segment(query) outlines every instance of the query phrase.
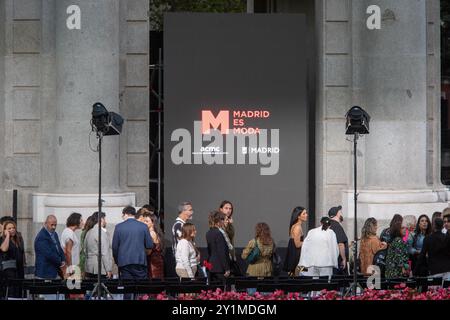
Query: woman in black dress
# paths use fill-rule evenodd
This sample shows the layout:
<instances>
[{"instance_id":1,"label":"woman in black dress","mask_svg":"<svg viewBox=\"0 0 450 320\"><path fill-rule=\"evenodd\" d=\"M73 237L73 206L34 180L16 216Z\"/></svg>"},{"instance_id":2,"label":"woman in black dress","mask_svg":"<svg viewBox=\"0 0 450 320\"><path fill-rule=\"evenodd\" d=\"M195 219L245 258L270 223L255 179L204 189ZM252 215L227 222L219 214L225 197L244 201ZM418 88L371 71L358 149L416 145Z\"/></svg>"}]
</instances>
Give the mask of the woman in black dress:
<instances>
[{"instance_id":1,"label":"woman in black dress","mask_svg":"<svg viewBox=\"0 0 450 320\"><path fill-rule=\"evenodd\" d=\"M3 225L3 233L0 239L0 249L3 277L7 279L24 279L24 270L25 260L23 239L17 231L16 223L12 221L6 221ZM8 291L8 297L17 298L23 297L19 287L10 287Z\"/></svg>"},{"instance_id":2,"label":"woman in black dress","mask_svg":"<svg viewBox=\"0 0 450 320\"><path fill-rule=\"evenodd\" d=\"M299 262L301 252L301 248L303 243L303 232L302 227L303 223L307 222L308 218L308 214L305 208L300 206L294 208L292 212L291 217L289 229L289 241L283 270L287 272L291 276L295 276L295 270Z\"/></svg>"}]
</instances>

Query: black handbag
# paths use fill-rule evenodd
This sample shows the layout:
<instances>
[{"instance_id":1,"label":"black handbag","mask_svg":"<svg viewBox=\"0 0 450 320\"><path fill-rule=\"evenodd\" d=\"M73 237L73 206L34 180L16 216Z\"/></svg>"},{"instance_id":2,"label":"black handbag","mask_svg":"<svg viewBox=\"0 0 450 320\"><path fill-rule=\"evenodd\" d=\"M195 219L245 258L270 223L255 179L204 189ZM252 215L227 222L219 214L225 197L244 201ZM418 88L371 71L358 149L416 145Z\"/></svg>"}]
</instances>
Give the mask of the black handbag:
<instances>
[{"instance_id":1,"label":"black handbag","mask_svg":"<svg viewBox=\"0 0 450 320\"><path fill-rule=\"evenodd\" d=\"M273 276L279 276L281 272L282 268L282 260L280 256L276 251L276 247L274 243L273 245L272 262L272 272Z\"/></svg>"},{"instance_id":2,"label":"black handbag","mask_svg":"<svg viewBox=\"0 0 450 320\"><path fill-rule=\"evenodd\" d=\"M1 266L2 266L2 270L15 269L17 269L17 264L16 260L5 260L7 261L2 261Z\"/></svg>"},{"instance_id":3,"label":"black handbag","mask_svg":"<svg viewBox=\"0 0 450 320\"><path fill-rule=\"evenodd\" d=\"M230 271L232 275L239 277L239 276L243 276L244 274L238 262L234 260L231 260L230 269L231 269Z\"/></svg>"}]
</instances>

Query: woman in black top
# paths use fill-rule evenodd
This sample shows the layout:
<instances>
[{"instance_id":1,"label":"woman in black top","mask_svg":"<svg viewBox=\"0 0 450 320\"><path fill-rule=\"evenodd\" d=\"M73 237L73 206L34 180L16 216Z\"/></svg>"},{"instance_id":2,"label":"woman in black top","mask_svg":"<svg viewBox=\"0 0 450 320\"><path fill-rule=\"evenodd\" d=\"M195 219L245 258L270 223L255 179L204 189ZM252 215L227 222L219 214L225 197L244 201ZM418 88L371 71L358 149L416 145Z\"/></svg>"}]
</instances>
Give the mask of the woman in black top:
<instances>
[{"instance_id":1,"label":"woman in black top","mask_svg":"<svg viewBox=\"0 0 450 320\"><path fill-rule=\"evenodd\" d=\"M291 276L295 276L295 271L300 259L301 249L304 239L302 225L307 222L308 218L307 210L303 207L298 206L294 208L292 212L291 217L289 228L289 239L287 251L286 256L284 261L283 270L287 272Z\"/></svg>"},{"instance_id":2,"label":"woman in black top","mask_svg":"<svg viewBox=\"0 0 450 320\"><path fill-rule=\"evenodd\" d=\"M25 260L23 238L18 234L15 222L11 221L8 221L3 224L3 234L0 238L0 250L3 276L7 279L24 279L24 270ZM20 288L16 287L10 287L8 295L10 297L19 298L22 296Z\"/></svg>"},{"instance_id":3,"label":"woman in black top","mask_svg":"<svg viewBox=\"0 0 450 320\"><path fill-rule=\"evenodd\" d=\"M442 276L446 279L450 279L450 235L441 233L444 225L442 218L437 218L434 220L433 233L425 237L420 255L417 264L415 273L421 276L426 276L430 275L436 277ZM427 272L422 272L422 270L427 270Z\"/></svg>"}]
</instances>

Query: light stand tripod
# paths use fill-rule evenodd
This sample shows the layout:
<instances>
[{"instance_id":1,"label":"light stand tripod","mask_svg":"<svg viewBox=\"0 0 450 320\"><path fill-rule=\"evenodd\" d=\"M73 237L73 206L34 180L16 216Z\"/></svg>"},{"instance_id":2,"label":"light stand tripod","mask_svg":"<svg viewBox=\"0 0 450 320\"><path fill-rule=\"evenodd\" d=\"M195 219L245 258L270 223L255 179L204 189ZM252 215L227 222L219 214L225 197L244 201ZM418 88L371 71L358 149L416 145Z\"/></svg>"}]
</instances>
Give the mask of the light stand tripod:
<instances>
[{"instance_id":1,"label":"light stand tripod","mask_svg":"<svg viewBox=\"0 0 450 320\"><path fill-rule=\"evenodd\" d=\"M106 294L107 299L109 294L112 300L113 298L111 294L104 283L102 283L101 275L102 265L102 251L101 246L102 236L101 231L102 233L101 218L102 214L101 184L102 162L102 147L103 133L97 130L97 137L99 142L98 146L99 160L99 182L98 205L98 273L97 282L94 287L92 297L96 296L99 301L102 296L102 288Z\"/></svg>"},{"instance_id":2,"label":"light stand tripod","mask_svg":"<svg viewBox=\"0 0 450 320\"><path fill-rule=\"evenodd\" d=\"M357 245L358 238L357 235L357 201L358 197L357 188L357 141L360 134L369 134L369 127L370 117L361 107L357 106L353 106L346 114L346 130L345 135L354 135L353 143L354 165L354 241L353 245L354 261L354 267L353 282L350 287L346 294L347 296L351 290L354 296L357 294L357 288L359 287L362 289L357 280L357 252L358 254Z\"/></svg>"},{"instance_id":3,"label":"light stand tripod","mask_svg":"<svg viewBox=\"0 0 450 320\"><path fill-rule=\"evenodd\" d=\"M119 135L121 132L124 120L120 115L114 112L108 112L104 105L98 101L93 106L91 125L92 131L96 132L99 142L98 146L99 160L99 182L98 205L98 271L97 283L94 287L93 296L96 295L97 299L101 299L102 293L102 287L108 298L108 294L112 297L106 286L102 282L101 276L102 266L102 247L101 249L102 231L101 221L102 215L101 183L102 163L102 141L104 135Z\"/></svg>"},{"instance_id":4,"label":"light stand tripod","mask_svg":"<svg viewBox=\"0 0 450 320\"><path fill-rule=\"evenodd\" d=\"M354 132L353 146L354 160L354 219L354 240L352 250L353 248L353 283L351 283L349 288L344 296L348 296L351 292L356 297L358 286L362 290L362 286L358 284L357 279L357 256L358 252L357 247L358 236L357 225L357 201L358 197L357 188L357 141L359 138L359 132Z\"/></svg>"}]
</instances>

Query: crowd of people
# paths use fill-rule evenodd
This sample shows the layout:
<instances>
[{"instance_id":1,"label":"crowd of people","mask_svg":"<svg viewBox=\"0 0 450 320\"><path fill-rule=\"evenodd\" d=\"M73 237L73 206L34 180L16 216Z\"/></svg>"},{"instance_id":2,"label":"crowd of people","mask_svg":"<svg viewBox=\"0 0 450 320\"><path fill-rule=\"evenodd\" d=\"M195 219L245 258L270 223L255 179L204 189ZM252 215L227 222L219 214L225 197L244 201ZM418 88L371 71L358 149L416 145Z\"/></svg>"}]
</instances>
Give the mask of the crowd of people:
<instances>
[{"instance_id":1,"label":"crowd of people","mask_svg":"<svg viewBox=\"0 0 450 320\"><path fill-rule=\"evenodd\" d=\"M446 208L443 212L434 212L431 219L426 215L420 215L418 219L411 215L402 216L398 214L394 215L388 228L383 229L378 239L377 234L377 221L373 217L366 220L362 229L360 256L360 272L367 275L371 274L370 267L374 265L379 266L381 274L389 278L394 278L416 276L427 276L442 277L450 280L450 231L450 208Z\"/></svg>"},{"instance_id":2,"label":"crowd of people","mask_svg":"<svg viewBox=\"0 0 450 320\"><path fill-rule=\"evenodd\" d=\"M241 253L241 257L246 263L246 270L242 269L237 257L233 216L233 204L229 201L224 201L208 215L209 229L206 234L207 252L202 258L195 241L197 234L196 228L192 221L194 210L191 202L183 202L178 207L178 215L171 229L174 269L179 278L192 278L202 276L221 281L230 276L247 276L265 277L278 275L281 268L290 276L330 276L334 274L348 274L353 270L349 263L350 243L342 225L343 215L341 206L329 208L328 216L322 218L319 226L303 233L308 220L308 211L303 207L294 207L289 224L288 244L283 264L280 260L268 223L260 222L255 225L254 233ZM164 279L165 273L165 259L164 234L160 227L160 221L152 206L147 205L137 210L133 207L125 207L122 211L123 222L116 225L112 238L106 228L106 213L95 212L84 221L81 214L73 213L67 218L66 227L59 236L56 230L58 222L54 215L49 215L34 241L35 261L35 279L64 279L72 277L83 279L98 279L99 272L102 279L117 277L126 280ZM394 214L389 226L378 235L378 226L376 218L368 218L361 229L359 251L356 261L359 273L370 276L378 267L382 276L389 278L416 276L430 276L450 278L450 207L442 212L435 212L430 219L427 215L416 216ZM4 279L24 279L25 256L24 241L12 216L0 219L0 248L1 274ZM101 268L98 262L99 250L99 226L101 234ZM12 297L20 296L20 292L10 290L8 294ZM79 238L77 230L82 231Z\"/></svg>"}]
</instances>

